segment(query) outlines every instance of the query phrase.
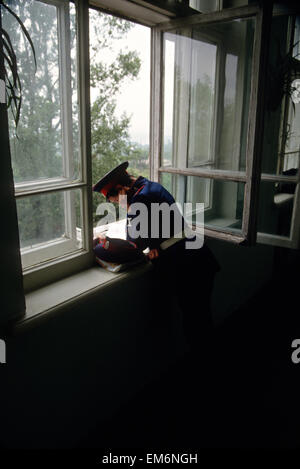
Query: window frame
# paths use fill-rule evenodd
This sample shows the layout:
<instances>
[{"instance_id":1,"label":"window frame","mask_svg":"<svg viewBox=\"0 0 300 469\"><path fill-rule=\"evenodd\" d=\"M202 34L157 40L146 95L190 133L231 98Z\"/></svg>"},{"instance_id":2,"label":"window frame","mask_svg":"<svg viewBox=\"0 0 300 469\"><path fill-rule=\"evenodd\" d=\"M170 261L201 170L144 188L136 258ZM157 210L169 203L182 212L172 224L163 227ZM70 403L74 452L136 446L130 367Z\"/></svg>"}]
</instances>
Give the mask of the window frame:
<instances>
[{"instance_id":1,"label":"window frame","mask_svg":"<svg viewBox=\"0 0 300 469\"><path fill-rule=\"evenodd\" d=\"M289 236L284 236L257 231L257 241L260 243L281 247L295 249L299 249L300 245L300 175L298 170L298 176L288 176L277 174L261 173L261 182L286 183L295 183L295 192L293 195L293 205L290 230ZM278 140L279 142L279 154L285 153L284 150L285 143L282 134L282 130L287 124L288 119L290 115L291 105L290 100L286 95L283 99L281 110L281 127ZM293 28L294 26L292 18L294 16L299 16L299 10L287 8L274 8L273 16L288 16L290 20L289 29L289 33L287 39L287 50L290 46L294 41L293 34ZM277 171L279 168L279 159L277 165Z\"/></svg>"},{"instance_id":2,"label":"window frame","mask_svg":"<svg viewBox=\"0 0 300 469\"><path fill-rule=\"evenodd\" d=\"M25 248L21 250L24 255L23 264L23 277L24 291L28 292L78 271L91 266L93 261L92 242L93 237L92 222L92 185L90 147L91 143L90 130L89 63L89 42L88 17L89 5L83 0L68 1L60 0L37 0L57 7L58 29L58 44L60 83L63 155L63 177L15 184L15 200L34 195L65 191L64 202L66 209L66 233L76 230L71 208L71 190L80 189L80 200L82 209L83 237L84 242L81 248L76 247L74 239L57 239L40 245L40 251L41 255L40 262L27 267L29 254L36 256L39 246L34 246L32 250ZM72 108L71 89L69 85L71 78L70 33L68 17L70 3L74 4L76 11L77 45L77 77L79 140L79 162L81 171L77 179L72 179L72 124L71 113Z\"/></svg>"},{"instance_id":3,"label":"window frame","mask_svg":"<svg viewBox=\"0 0 300 469\"><path fill-rule=\"evenodd\" d=\"M151 119L152 127L150 135L152 162L152 177L159 182L161 174L167 173L216 179L245 183L244 196L244 204L242 230L240 235L233 232L210 228L205 228L205 235L228 240L237 243L252 245L256 243L256 231L259 183L262 146L262 140L261 135L263 126L264 112L263 102L267 61L267 56L272 15L272 7L265 4L261 7L254 5L223 10L217 12L195 15L181 19L171 20L152 28L152 40L153 44L152 57L152 94ZM162 73L163 63L163 33L178 28L200 24L207 24L244 18L255 17L255 31L251 77L250 106L249 112L248 133L246 156L246 172L241 172L222 170L211 170L195 168L182 169L174 167L162 167L161 162L161 151L163 123L163 77Z\"/></svg>"},{"instance_id":4,"label":"window frame","mask_svg":"<svg viewBox=\"0 0 300 469\"><path fill-rule=\"evenodd\" d=\"M221 36L216 35L214 36L207 32L201 32L197 31L197 39L202 38L204 42L216 46L215 69L214 92L214 97L212 107L213 111L211 119L210 146L208 159L205 161L195 160L189 163L190 145L190 140L191 108L182 110L186 117L186 125L187 145L184 145L185 149L181 148L185 154L181 160L185 160L185 167L189 169L201 167L205 169L206 166L214 163L220 157L220 143L221 139L220 134L220 116L222 112L219 107L225 92L226 52L223 45ZM207 179L205 186L204 209L205 217L213 217L214 209L212 202L212 198L214 190L214 184L213 179ZM173 180L173 192L177 197L177 193L187 195L192 193L193 189L194 181L188 182L187 178L180 178L183 180L178 183ZM237 100L236 107L241 119L236 119L235 126L236 132L234 132L236 142L240 139L241 133L242 107L241 99ZM239 59L237 66L237 77L236 88L237 96L241 97L242 95L240 75L244 72ZM189 70L189 75L192 76L194 72L192 54L193 56L192 43L188 49L188 56L187 63ZM178 123L182 122L182 117L178 120L174 111L173 120L173 129L172 134L176 133L178 136ZM184 92L186 93L185 101L191 103L192 89L191 81ZM176 139L174 145L175 161L179 162L178 153L178 142ZM182 28L185 37L190 37L192 40L192 31ZM231 46L231 54L234 55L235 49L234 42ZM177 167L182 170L180 161ZM173 94L177 97L176 87ZM183 204L182 197L179 197L181 204ZM164 78L161 86L165 86ZM174 76L175 88L177 82ZM178 191L177 186L183 186ZM181 57L180 51L176 54ZM162 154L164 153L163 147L161 148ZM238 162L238 159L233 158L233 160ZM238 151L234 149L234 155ZM195 209L192 213L196 213ZM163 49L162 54L165 54ZM175 100L173 106L175 106ZM234 170L239 171L235 168Z\"/></svg>"}]
</instances>

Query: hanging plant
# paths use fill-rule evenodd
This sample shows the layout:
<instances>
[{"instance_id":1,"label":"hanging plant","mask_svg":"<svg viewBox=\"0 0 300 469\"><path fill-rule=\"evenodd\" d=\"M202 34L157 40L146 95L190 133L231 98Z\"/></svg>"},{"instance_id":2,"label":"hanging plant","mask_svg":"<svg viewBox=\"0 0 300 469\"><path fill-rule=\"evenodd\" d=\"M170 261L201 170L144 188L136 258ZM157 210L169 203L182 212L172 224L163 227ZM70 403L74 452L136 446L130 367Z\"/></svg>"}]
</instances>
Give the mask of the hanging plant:
<instances>
[{"instance_id":1,"label":"hanging plant","mask_svg":"<svg viewBox=\"0 0 300 469\"><path fill-rule=\"evenodd\" d=\"M298 43L291 45L287 54L282 56L280 49L280 44L278 43L277 59L275 65L269 69L269 78L267 102L267 108L272 111L278 109L284 96L287 96L293 98L295 92L297 91L295 85L296 80L300 77L300 60L298 60L299 54L294 57L293 50L299 44ZM293 108L295 109L295 101L292 99Z\"/></svg>"},{"instance_id":2,"label":"hanging plant","mask_svg":"<svg viewBox=\"0 0 300 469\"><path fill-rule=\"evenodd\" d=\"M0 20L0 30L2 46L0 48L1 60L4 64L4 70L5 84L7 103L7 108L11 108L12 113L16 127L18 126L22 102L22 88L18 70L17 58L12 45L9 34L2 26L2 22ZM16 20L20 26L27 41L29 42L33 55L36 73L37 67L35 49L29 34L25 26L19 17L1 0L0 1L0 15L1 13L1 7L7 10Z\"/></svg>"}]
</instances>

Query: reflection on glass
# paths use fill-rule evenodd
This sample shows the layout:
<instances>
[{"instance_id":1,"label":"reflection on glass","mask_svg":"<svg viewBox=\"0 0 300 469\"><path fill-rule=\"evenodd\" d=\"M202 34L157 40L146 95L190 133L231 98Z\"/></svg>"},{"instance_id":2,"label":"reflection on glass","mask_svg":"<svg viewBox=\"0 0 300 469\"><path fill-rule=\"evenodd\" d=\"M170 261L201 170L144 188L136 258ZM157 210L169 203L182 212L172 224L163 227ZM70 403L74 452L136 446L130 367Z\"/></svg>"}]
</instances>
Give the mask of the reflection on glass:
<instances>
[{"instance_id":1,"label":"reflection on glass","mask_svg":"<svg viewBox=\"0 0 300 469\"><path fill-rule=\"evenodd\" d=\"M260 185L259 212L258 210L258 232L289 237L290 233L292 215L296 185L288 182L282 183L277 183L266 181L262 181Z\"/></svg>"},{"instance_id":2,"label":"reflection on glass","mask_svg":"<svg viewBox=\"0 0 300 469\"><path fill-rule=\"evenodd\" d=\"M77 178L79 169L78 158L78 113L76 79L76 31L75 18L76 14L74 5L70 5L70 53L72 58L69 71L66 55L59 40L58 7L50 2L45 3L28 0L21 2L14 2L13 9L24 23L29 33L35 48L37 67L36 74L34 64L33 55L27 41L23 41L23 35L20 27L14 18L3 9L3 26L9 32L12 44L18 58L19 73L23 89L21 113L16 136L15 127L11 112L9 112L10 142L14 179L15 183L52 178L65 177ZM60 50L66 61L65 67L60 64ZM63 88L63 81L69 86L70 97ZM63 115L63 109L68 109L69 116ZM61 75L68 72L71 78L71 83L69 76L65 77ZM68 126L70 135L65 134ZM67 140L68 148L65 144Z\"/></svg>"},{"instance_id":3,"label":"reflection on glass","mask_svg":"<svg viewBox=\"0 0 300 469\"><path fill-rule=\"evenodd\" d=\"M39 194L17 199L17 209L21 249L27 249L36 248L43 244L71 240L75 242L70 247L71 250L81 248L83 239L82 232L82 215L81 190L60 191L53 193Z\"/></svg>"},{"instance_id":4,"label":"reflection on glass","mask_svg":"<svg viewBox=\"0 0 300 469\"><path fill-rule=\"evenodd\" d=\"M179 168L200 167L238 171L245 169L249 102L251 86L251 74L254 33L254 19L244 19L207 25L198 25L164 34L164 113L163 140L165 144L172 139L168 157L164 154L162 164L168 164ZM173 102L170 95L173 94Z\"/></svg>"},{"instance_id":5,"label":"reflection on glass","mask_svg":"<svg viewBox=\"0 0 300 469\"><path fill-rule=\"evenodd\" d=\"M288 120L286 126L286 130L283 134L284 142L283 141L284 146L283 151L281 157L281 165L280 169L282 174L288 174L285 172L295 169L295 170L299 168L300 152L300 80L294 80L294 91L291 97L289 105Z\"/></svg>"},{"instance_id":6,"label":"reflection on glass","mask_svg":"<svg viewBox=\"0 0 300 469\"><path fill-rule=\"evenodd\" d=\"M288 118L284 132L283 130L284 144L283 154L281 156L281 170L283 174L293 175L297 174L300 162L300 79L298 78L293 80L291 86L293 91L286 104L288 108ZM294 44L293 51L293 58L300 64L300 15L295 19L294 34L292 42Z\"/></svg>"},{"instance_id":7,"label":"reflection on glass","mask_svg":"<svg viewBox=\"0 0 300 469\"><path fill-rule=\"evenodd\" d=\"M237 103L237 81L238 59L237 55L230 54L226 54L225 69L225 82L224 97L223 118L222 125L220 128L220 167L223 169L235 169L230 167L230 160L233 154L236 155L236 161L240 150L239 145L240 141L236 139L237 123L235 120L235 114ZM242 169L237 166L236 169Z\"/></svg>"},{"instance_id":8,"label":"reflection on glass","mask_svg":"<svg viewBox=\"0 0 300 469\"><path fill-rule=\"evenodd\" d=\"M162 164L165 166L172 165L172 150L173 128L173 110L174 88L174 41L166 40L164 45L165 47L164 56L165 54L164 87L164 121L163 119L164 127L163 135L162 158Z\"/></svg>"},{"instance_id":9,"label":"reflection on glass","mask_svg":"<svg viewBox=\"0 0 300 469\"><path fill-rule=\"evenodd\" d=\"M271 41L272 44L277 44L277 47L270 48L269 57L269 69L272 73L272 78L267 89L267 103L265 115L264 132L264 145L262 163L262 172L275 175L296 175L300 162L300 80L294 71L300 63L300 17L295 18L294 26L294 30L291 35L291 17L285 16L281 16L272 18ZM285 70L286 81L282 81L282 70Z\"/></svg>"},{"instance_id":10,"label":"reflection on glass","mask_svg":"<svg viewBox=\"0 0 300 469\"><path fill-rule=\"evenodd\" d=\"M191 42L191 63L190 86L189 126L188 137L188 166L197 166L209 163L213 163L213 157L212 153L213 147L212 137L213 127L213 115L215 95L215 82L217 45L210 44L201 40L197 32L194 32L193 38Z\"/></svg>"},{"instance_id":11,"label":"reflection on glass","mask_svg":"<svg viewBox=\"0 0 300 469\"><path fill-rule=\"evenodd\" d=\"M196 203L204 203L204 221L207 228L212 228L237 232L241 232L244 198L244 183L240 183L229 181L215 180L191 176L174 175L164 172L161 176L161 182L164 187L171 192L177 202L178 202L184 207L184 202L189 202L193 204L193 209L194 213L193 222L196 218Z\"/></svg>"},{"instance_id":12,"label":"reflection on glass","mask_svg":"<svg viewBox=\"0 0 300 469\"><path fill-rule=\"evenodd\" d=\"M194 9L200 11L201 13L205 13L214 11L218 11L220 8L220 4L219 0L189 0L189 6Z\"/></svg>"},{"instance_id":13,"label":"reflection on glass","mask_svg":"<svg viewBox=\"0 0 300 469\"><path fill-rule=\"evenodd\" d=\"M76 9L75 4L69 2L70 28L70 37L71 35L70 44L71 66L71 94L72 108L71 112L72 128L72 147L70 150L71 157L73 156L73 165L69 169L69 174L65 175L74 179L79 179L81 172L81 164L79 150L80 146L79 125L79 112L78 89L77 60L77 43L76 20Z\"/></svg>"}]
</instances>

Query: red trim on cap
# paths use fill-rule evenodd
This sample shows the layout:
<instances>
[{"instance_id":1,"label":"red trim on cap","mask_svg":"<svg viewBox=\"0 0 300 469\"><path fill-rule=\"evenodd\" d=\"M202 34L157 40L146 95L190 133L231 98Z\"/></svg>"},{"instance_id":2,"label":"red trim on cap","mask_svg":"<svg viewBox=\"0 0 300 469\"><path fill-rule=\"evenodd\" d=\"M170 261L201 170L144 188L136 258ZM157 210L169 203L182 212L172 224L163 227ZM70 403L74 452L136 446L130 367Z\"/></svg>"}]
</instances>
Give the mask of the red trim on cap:
<instances>
[{"instance_id":1,"label":"red trim on cap","mask_svg":"<svg viewBox=\"0 0 300 469\"><path fill-rule=\"evenodd\" d=\"M99 191L106 197L109 190L115 186L117 181L113 180L115 181L111 181Z\"/></svg>"}]
</instances>

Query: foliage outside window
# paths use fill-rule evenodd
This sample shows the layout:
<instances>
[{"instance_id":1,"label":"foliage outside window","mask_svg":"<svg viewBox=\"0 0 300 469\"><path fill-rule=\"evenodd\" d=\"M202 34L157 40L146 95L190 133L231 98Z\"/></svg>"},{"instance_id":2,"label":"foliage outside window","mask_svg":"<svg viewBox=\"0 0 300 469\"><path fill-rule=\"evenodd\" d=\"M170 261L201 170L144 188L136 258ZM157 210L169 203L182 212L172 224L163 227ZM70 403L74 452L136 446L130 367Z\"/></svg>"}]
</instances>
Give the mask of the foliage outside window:
<instances>
[{"instance_id":1,"label":"foliage outside window","mask_svg":"<svg viewBox=\"0 0 300 469\"><path fill-rule=\"evenodd\" d=\"M134 32L136 37L139 37L139 32L142 27L133 23L96 10L90 9L89 17L90 25L90 54L91 116L92 154L92 171L93 183L97 182L106 173L117 165L124 161L130 161L129 172L136 176L142 175L149 178L149 142L145 140L143 144L135 142L130 135L130 124L131 116L127 111L120 116L117 112L117 101L121 94L127 94L126 87L131 82L137 83L143 65L141 59L136 50L128 49L127 42L128 33ZM149 111L149 98L148 94L150 78L144 80L144 98L142 102L134 105L143 107L146 122L146 115ZM94 226L100 222L97 212L97 206L105 198L100 194L93 194L93 218ZM150 41L150 30L147 41L144 30L141 40L146 51Z\"/></svg>"},{"instance_id":2,"label":"foliage outside window","mask_svg":"<svg viewBox=\"0 0 300 469\"><path fill-rule=\"evenodd\" d=\"M3 23L10 34L11 41L18 58L19 74L22 81L22 108L18 126L15 130L12 114L10 112L10 143L17 201L17 207L23 269L25 270L33 266L73 252L79 252L85 248L84 236L78 237L76 228L82 227L83 205L83 190L86 185L83 181L81 157L79 150L79 119L77 77L77 64L76 10L74 4L58 1L41 2L28 0L23 2L12 2L11 6L27 28L35 48L37 67L35 74L33 60L29 45L24 40L21 29L17 28L13 17L3 12Z\"/></svg>"},{"instance_id":3,"label":"foliage outside window","mask_svg":"<svg viewBox=\"0 0 300 469\"><path fill-rule=\"evenodd\" d=\"M85 225L89 224L86 201L90 191L87 187L85 169L86 163L83 159L78 87L78 39L77 35L78 19L76 3L57 0L49 1L28 0L24 2L14 1L11 6L27 27L36 51L37 69L36 75L29 45L24 44L22 32L14 27L14 19L5 14L3 20L11 34L11 39L17 54L23 87L23 103L20 121L16 132L12 114L10 114L10 142L16 193L23 271L30 272L34 267L47 266L49 262L88 252ZM130 115L116 115L116 98L123 84L137 78L141 66L140 59L134 50L125 50L124 41L127 32L134 27L133 23L113 17L90 9L91 46L90 79L92 102L91 110L92 152L92 172L91 183L95 182L118 163L129 159L132 174L149 176L149 143L142 145L132 142L129 135ZM104 55L110 56L118 41L120 46L110 63L102 59ZM95 223L97 223L96 208L101 197L94 199L93 211ZM145 113L149 103L144 102Z\"/></svg>"}]
</instances>

